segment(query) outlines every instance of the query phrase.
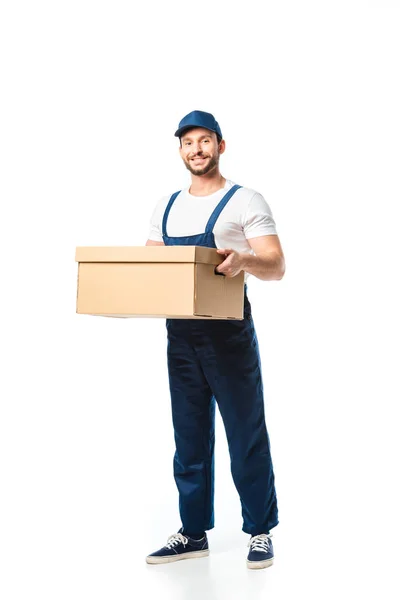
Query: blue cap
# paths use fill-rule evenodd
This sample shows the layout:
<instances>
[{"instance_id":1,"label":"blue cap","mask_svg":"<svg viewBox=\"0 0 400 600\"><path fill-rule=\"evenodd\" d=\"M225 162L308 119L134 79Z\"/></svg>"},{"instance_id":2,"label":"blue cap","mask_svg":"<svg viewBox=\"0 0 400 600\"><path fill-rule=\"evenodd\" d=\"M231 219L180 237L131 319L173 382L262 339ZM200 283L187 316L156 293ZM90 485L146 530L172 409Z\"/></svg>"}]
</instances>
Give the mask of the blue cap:
<instances>
[{"instance_id":1,"label":"blue cap","mask_svg":"<svg viewBox=\"0 0 400 600\"><path fill-rule=\"evenodd\" d=\"M204 128L214 132L222 139L222 133L218 123L212 114L202 111L193 111L186 115L180 122L177 130L174 135L177 137L181 137L185 131L193 128L198 127Z\"/></svg>"}]
</instances>

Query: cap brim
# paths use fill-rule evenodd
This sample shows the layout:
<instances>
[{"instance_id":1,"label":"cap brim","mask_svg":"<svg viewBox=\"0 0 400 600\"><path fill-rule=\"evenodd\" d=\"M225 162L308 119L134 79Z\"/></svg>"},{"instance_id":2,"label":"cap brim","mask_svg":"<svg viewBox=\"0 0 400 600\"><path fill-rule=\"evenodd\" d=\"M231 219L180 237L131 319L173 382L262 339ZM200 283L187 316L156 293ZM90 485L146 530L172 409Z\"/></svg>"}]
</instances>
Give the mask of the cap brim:
<instances>
[{"instance_id":1,"label":"cap brim","mask_svg":"<svg viewBox=\"0 0 400 600\"><path fill-rule=\"evenodd\" d=\"M212 132L216 133L217 137L218 136L217 132L207 127L201 125L195 124L191 125L187 125L177 130L174 135L177 137L181 137L185 132L195 128L199 128L206 129Z\"/></svg>"}]
</instances>

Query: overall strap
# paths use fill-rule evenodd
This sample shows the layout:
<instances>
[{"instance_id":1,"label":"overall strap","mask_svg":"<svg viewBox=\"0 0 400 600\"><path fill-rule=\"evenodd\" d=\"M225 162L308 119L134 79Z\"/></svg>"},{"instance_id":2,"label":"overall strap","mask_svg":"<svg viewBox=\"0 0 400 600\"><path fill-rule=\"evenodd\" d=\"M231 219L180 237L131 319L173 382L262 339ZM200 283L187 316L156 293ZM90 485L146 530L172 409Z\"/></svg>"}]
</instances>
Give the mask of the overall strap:
<instances>
[{"instance_id":1,"label":"overall strap","mask_svg":"<svg viewBox=\"0 0 400 600\"><path fill-rule=\"evenodd\" d=\"M174 202L178 195L179 195L180 191L174 193L171 197L164 213L162 224L162 232L163 236L167 236L166 226L169 213Z\"/></svg>"},{"instance_id":2,"label":"overall strap","mask_svg":"<svg viewBox=\"0 0 400 600\"><path fill-rule=\"evenodd\" d=\"M224 196L213 212L207 224L205 232L210 233L212 232L216 222L222 211L230 199L239 188L243 187L239 185L234 185Z\"/></svg>"}]
</instances>

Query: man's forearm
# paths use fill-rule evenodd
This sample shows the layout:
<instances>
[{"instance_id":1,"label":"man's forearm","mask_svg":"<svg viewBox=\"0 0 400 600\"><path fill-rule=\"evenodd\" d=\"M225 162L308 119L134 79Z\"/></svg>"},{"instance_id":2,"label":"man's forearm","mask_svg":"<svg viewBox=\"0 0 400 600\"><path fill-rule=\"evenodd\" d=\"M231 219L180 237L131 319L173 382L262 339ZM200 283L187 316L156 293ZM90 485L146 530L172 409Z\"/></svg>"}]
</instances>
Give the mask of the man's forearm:
<instances>
[{"instance_id":1,"label":"man's forearm","mask_svg":"<svg viewBox=\"0 0 400 600\"><path fill-rule=\"evenodd\" d=\"M273 252L274 253L268 253L258 256L246 253L241 253L242 261L242 269L247 272L262 280L281 280L285 272L285 263L284 258L277 253Z\"/></svg>"}]
</instances>

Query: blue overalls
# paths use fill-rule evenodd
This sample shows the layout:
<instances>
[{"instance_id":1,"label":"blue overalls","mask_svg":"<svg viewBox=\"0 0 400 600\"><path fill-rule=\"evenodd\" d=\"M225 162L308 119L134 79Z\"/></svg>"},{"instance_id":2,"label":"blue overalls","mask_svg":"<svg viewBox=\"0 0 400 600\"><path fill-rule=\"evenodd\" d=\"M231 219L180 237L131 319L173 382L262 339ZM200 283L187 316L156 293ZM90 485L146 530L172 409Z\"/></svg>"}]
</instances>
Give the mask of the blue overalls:
<instances>
[{"instance_id":1,"label":"blue overalls","mask_svg":"<svg viewBox=\"0 0 400 600\"><path fill-rule=\"evenodd\" d=\"M214 528L214 453L215 431L215 401L218 405L226 431L231 461L231 473L241 501L244 532L253 535L267 532L279 522L269 439L265 422L262 379L258 344L251 313L251 308L245 289L244 320L209 320L167 319L168 346L167 357L176 450L174 458L174 475L179 493L179 508L184 532L199 533ZM172 195L165 211L162 227L165 245L183 245L216 247L213 231L216 221L229 200L240 186L235 185L225 194L208 221L205 233L186 237L171 237L167 235L167 222L170 210L180 191Z\"/></svg>"}]
</instances>

